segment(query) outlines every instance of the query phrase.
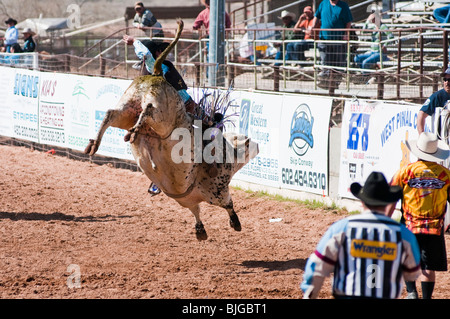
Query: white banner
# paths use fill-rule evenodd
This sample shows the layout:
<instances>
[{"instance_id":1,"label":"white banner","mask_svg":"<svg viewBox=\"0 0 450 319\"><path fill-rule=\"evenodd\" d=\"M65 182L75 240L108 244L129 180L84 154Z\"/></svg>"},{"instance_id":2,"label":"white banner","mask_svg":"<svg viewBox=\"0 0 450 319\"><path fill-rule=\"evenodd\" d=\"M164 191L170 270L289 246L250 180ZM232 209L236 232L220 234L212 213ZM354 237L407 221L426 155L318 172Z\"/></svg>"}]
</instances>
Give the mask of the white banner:
<instances>
[{"instance_id":1,"label":"white banner","mask_svg":"<svg viewBox=\"0 0 450 319\"><path fill-rule=\"evenodd\" d=\"M330 99L302 96L291 96L287 95L283 97L283 105L281 114L280 141L280 165L281 187L324 195L328 195L328 131L332 103L332 99Z\"/></svg>"},{"instance_id":2,"label":"white banner","mask_svg":"<svg viewBox=\"0 0 450 319\"><path fill-rule=\"evenodd\" d=\"M258 143L259 150L259 154L240 170L235 176L236 178L250 182L276 187L280 187L279 163L280 151L279 144L280 122L282 107L282 97L278 95L247 92L242 92L240 102L239 133L250 137L254 142Z\"/></svg>"},{"instance_id":3,"label":"white banner","mask_svg":"<svg viewBox=\"0 0 450 319\"><path fill-rule=\"evenodd\" d=\"M12 99L14 91L15 81L14 81L16 69L10 68L0 67L0 127L0 135L13 137L14 133L14 124L12 120L14 116L15 104L14 106Z\"/></svg>"},{"instance_id":4,"label":"white banner","mask_svg":"<svg viewBox=\"0 0 450 319\"><path fill-rule=\"evenodd\" d=\"M72 99L69 98L68 84L71 83L70 79L74 77L70 75L57 74L41 72L40 75L41 80L40 85L39 114L39 129L40 143L62 147L73 147L67 143L67 133L70 121L67 121L71 114L70 108L66 105L71 103Z\"/></svg>"},{"instance_id":5,"label":"white banner","mask_svg":"<svg viewBox=\"0 0 450 319\"><path fill-rule=\"evenodd\" d=\"M239 122L237 132L248 136L259 145L259 154L245 166L235 175L236 179L278 188L285 188L315 193L322 195L328 195L328 156L323 154L328 154L328 131L332 99L299 95L284 95L247 92L242 92L240 97Z\"/></svg>"},{"instance_id":6,"label":"white banner","mask_svg":"<svg viewBox=\"0 0 450 319\"><path fill-rule=\"evenodd\" d=\"M120 99L120 98L131 83L131 81L125 80L114 80L103 78L90 78L95 80L94 90L93 90L92 95L87 96L91 99L91 104L94 111L94 123L90 127L94 129L91 132L91 136L96 136L107 110L115 107ZM127 131L117 128L109 127L106 131L102 139L98 154L125 159L135 160L131 152L130 143L124 141L124 137Z\"/></svg>"},{"instance_id":7,"label":"white banner","mask_svg":"<svg viewBox=\"0 0 450 319\"><path fill-rule=\"evenodd\" d=\"M8 84L7 102L13 117L10 119L13 129L12 137L29 140L35 142L39 142L38 125L39 125L38 120L39 116L38 111L39 89L39 72L22 69L14 69L10 80L13 84L12 87Z\"/></svg>"},{"instance_id":8,"label":"white banner","mask_svg":"<svg viewBox=\"0 0 450 319\"><path fill-rule=\"evenodd\" d=\"M417 139L418 135L416 125L417 115L420 105L405 105L391 104L379 102L373 103L362 101L347 101L345 105L341 134L341 158L339 178L339 196L343 197L354 198L350 191L350 186L353 182L364 183L370 173L374 171L382 172L389 182L399 168L418 159L405 147L405 140ZM427 127L430 127L431 118L427 117Z\"/></svg>"},{"instance_id":9,"label":"white banner","mask_svg":"<svg viewBox=\"0 0 450 319\"><path fill-rule=\"evenodd\" d=\"M0 67L0 93L3 98L0 101L0 135L8 136L44 144L70 148L82 152L88 144L89 139L95 137L105 114L108 109L114 108L131 81L83 76L68 74L42 72L4 67ZM124 159L134 160L128 143L124 143L125 130L110 127L106 131L97 154Z\"/></svg>"},{"instance_id":10,"label":"white banner","mask_svg":"<svg viewBox=\"0 0 450 319\"><path fill-rule=\"evenodd\" d=\"M39 131L41 143L74 149L82 152L88 144L90 138L95 138L106 111L115 107L121 96L132 81L90 77L67 74L56 74L41 72L41 91L39 105ZM126 131L115 128L108 128L103 138L97 154L125 159L134 159L131 154L129 143L122 141Z\"/></svg>"}]
</instances>

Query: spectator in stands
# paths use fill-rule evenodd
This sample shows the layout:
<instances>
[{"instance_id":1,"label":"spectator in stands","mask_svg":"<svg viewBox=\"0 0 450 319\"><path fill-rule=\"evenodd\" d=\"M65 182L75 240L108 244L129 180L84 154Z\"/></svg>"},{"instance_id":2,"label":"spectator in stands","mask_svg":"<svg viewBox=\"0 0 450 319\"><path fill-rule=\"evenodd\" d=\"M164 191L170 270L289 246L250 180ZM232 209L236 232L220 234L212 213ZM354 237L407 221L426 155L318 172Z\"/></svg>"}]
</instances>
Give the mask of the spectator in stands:
<instances>
[{"instance_id":1,"label":"spectator in stands","mask_svg":"<svg viewBox=\"0 0 450 319\"><path fill-rule=\"evenodd\" d=\"M209 36L210 14L210 0L202 0L203 3L205 7L205 9L200 12L197 16L194 22L193 26L193 30L200 30L203 26L205 30L207 39ZM231 20L228 13L226 11L225 13L225 28L231 28ZM208 62L209 58L208 54L209 50L209 42L210 41L206 42L206 59Z\"/></svg>"},{"instance_id":2,"label":"spectator in stands","mask_svg":"<svg viewBox=\"0 0 450 319\"><path fill-rule=\"evenodd\" d=\"M135 7L136 14L133 21L134 26L141 29L146 27L150 27L157 28L152 30L152 35L155 37L164 37L164 32L163 34L162 26L157 20L153 14L150 10L145 8L142 2L136 2ZM149 31L145 32L149 35L150 33Z\"/></svg>"},{"instance_id":3,"label":"spectator in stands","mask_svg":"<svg viewBox=\"0 0 450 319\"><path fill-rule=\"evenodd\" d=\"M12 45L18 42L19 33L16 27L15 27L17 23L16 19L8 18L5 22L8 27L5 33L5 37L3 38L4 42L4 47L2 51L7 52L9 53Z\"/></svg>"},{"instance_id":4,"label":"spectator in stands","mask_svg":"<svg viewBox=\"0 0 450 319\"><path fill-rule=\"evenodd\" d=\"M22 32L24 36L24 41L23 52L34 52L36 48L36 45L33 39L33 35L35 35L35 33L30 29L32 28L25 28Z\"/></svg>"},{"instance_id":5,"label":"spectator in stands","mask_svg":"<svg viewBox=\"0 0 450 319\"><path fill-rule=\"evenodd\" d=\"M291 42L287 44L286 53L285 60L291 60L303 61L306 59L304 52L314 47L314 43L311 41L307 41L314 39L312 32L312 28L314 27L314 14L311 6L306 6L303 11L303 14L299 18L297 22L294 27L294 33L304 34L303 40L296 42Z\"/></svg>"},{"instance_id":6,"label":"spectator in stands","mask_svg":"<svg viewBox=\"0 0 450 319\"><path fill-rule=\"evenodd\" d=\"M387 54L387 50L384 44L380 45L380 41L383 41L387 39L393 38L392 32L385 32L388 28L383 24L381 23L381 19L378 13L374 12L375 13L370 14L363 27L363 29L368 30L373 30L379 32L371 32L371 40L372 44L370 48L367 52L355 56L354 61L356 63L356 67L366 69L371 69L375 67L378 62L384 61L388 60Z\"/></svg>"},{"instance_id":7,"label":"spectator in stands","mask_svg":"<svg viewBox=\"0 0 450 319\"><path fill-rule=\"evenodd\" d=\"M321 28L319 35L320 40L340 40L349 41L348 31L342 31L322 30L325 29L350 29L353 18L349 7L346 2L339 0L323 0L319 5L316 11L314 20L314 28ZM322 43L317 44L321 58L322 65L333 66L345 66L347 45L342 43ZM329 70L324 70L319 75L319 77L329 77Z\"/></svg>"},{"instance_id":8,"label":"spectator in stands","mask_svg":"<svg viewBox=\"0 0 450 319\"><path fill-rule=\"evenodd\" d=\"M203 3L205 7L205 9L200 12L197 16L194 22L193 27L194 30L199 30L202 26L205 28L206 34L209 34L210 14L210 0L203 0ZM225 28L231 28L231 20L228 13L226 11L225 13Z\"/></svg>"},{"instance_id":9,"label":"spectator in stands","mask_svg":"<svg viewBox=\"0 0 450 319\"><path fill-rule=\"evenodd\" d=\"M298 38L299 38L298 34L294 32L294 26L296 25L295 18L295 14L286 10L283 10L278 18L282 20L283 24L282 28L285 29L289 29L287 30L283 30L281 35L277 37L286 40L294 40ZM289 58L290 59L289 53L287 51L287 44L284 45L284 50L280 47L275 57L276 60L282 60L283 54L283 52L285 52L285 59ZM275 67L281 65L281 63L275 63ZM286 56L287 54L288 56L287 58Z\"/></svg>"},{"instance_id":10,"label":"spectator in stands","mask_svg":"<svg viewBox=\"0 0 450 319\"><path fill-rule=\"evenodd\" d=\"M448 5L438 8L436 8L433 12L433 16L441 23L450 23L450 5Z\"/></svg>"}]
</instances>

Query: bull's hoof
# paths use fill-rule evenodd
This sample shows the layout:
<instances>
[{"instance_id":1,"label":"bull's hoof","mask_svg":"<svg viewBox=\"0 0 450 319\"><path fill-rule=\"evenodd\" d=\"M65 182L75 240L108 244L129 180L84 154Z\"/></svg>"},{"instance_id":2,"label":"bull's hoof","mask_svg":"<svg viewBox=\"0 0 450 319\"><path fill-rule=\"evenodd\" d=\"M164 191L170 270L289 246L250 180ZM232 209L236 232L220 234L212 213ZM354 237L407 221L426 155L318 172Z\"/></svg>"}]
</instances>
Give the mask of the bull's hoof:
<instances>
[{"instance_id":1,"label":"bull's hoof","mask_svg":"<svg viewBox=\"0 0 450 319\"><path fill-rule=\"evenodd\" d=\"M126 142L130 141L131 135L132 133L128 131L126 135L124 137L124 141Z\"/></svg>"},{"instance_id":2,"label":"bull's hoof","mask_svg":"<svg viewBox=\"0 0 450 319\"><path fill-rule=\"evenodd\" d=\"M132 133L131 134L129 140L129 141L131 144L135 142L134 141L136 137L136 133L134 132Z\"/></svg>"},{"instance_id":3,"label":"bull's hoof","mask_svg":"<svg viewBox=\"0 0 450 319\"><path fill-rule=\"evenodd\" d=\"M241 231L241 224L237 215L238 214L234 214L230 216L230 226L236 231Z\"/></svg>"},{"instance_id":4,"label":"bull's hoof","mask_svg":"<svg viewBox=\"0 0 450 319\"><path fill-rule=\"evenodd\" d=\"M89 139L89 143L86 147L84 151L84 153L92 156L93 155L94 155L98 148L97 141L92 139Z\"/></svg>"},{"instance_id":5,"label":"bull's hoof","mask_svg":"<svg viewBox=\"0 0 450 319\"><path fill-rule=\"evenodd\" d=\"M202 223L200 222L195 225L196 234L197 240L201 241L202 240L206 240L208 237L206 232Z\"/></svg>"}]
</instances>

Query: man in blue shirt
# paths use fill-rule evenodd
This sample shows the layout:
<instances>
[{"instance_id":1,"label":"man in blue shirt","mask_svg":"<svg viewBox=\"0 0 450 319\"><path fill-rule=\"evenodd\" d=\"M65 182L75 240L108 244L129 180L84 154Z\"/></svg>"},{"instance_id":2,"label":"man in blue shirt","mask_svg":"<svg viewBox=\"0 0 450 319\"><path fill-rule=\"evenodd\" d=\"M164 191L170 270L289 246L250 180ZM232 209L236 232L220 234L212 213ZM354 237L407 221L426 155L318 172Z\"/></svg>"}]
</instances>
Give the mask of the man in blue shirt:
<instances>
[{"instance_id":1,"label":"man in blue shirt","mask_svg":"<svg viewBox=\"0 0 450 319\"><path fill-rule=\"evenodd\" d=\"M346 2L338 0L323 0L316 11L315 16L314 28L318 28L320 24L320 29L350 29L353 18L349 7ZM345 66L346 54L346 49L347 45L344 43L324 43L322 42L318 44L322 64L332 66ZM332 40L347 41L348 39L348 33L344 31L321 30L319 34L319 40ZM321 76L328 76L328 72L324 72Z\"/></svg>"},{"instance_id":2,"label":"man in blue shirt","mask_svg":"<svg viewBox=\"0 0 450 319\"><path fill-rule=\"evenodd\" d=\"M420 255L418 243L414 234L403 225L390 218L391 207L402 197L402 189L398 186L390 186L381 172L371 172L363 187L358 183L353 183L350 188L353 195L361 200L365 210L362 214L350 216L335 223L329 228L320 241L315 251L308 260L305 269L301 286L305 299L317 298L325 277L334 272L333 289L334 298L387 298L392 299L400 297L404 280L415 280L420 274Z\"/></svg>"},{"instance_id":3,"label":"man in blue shirt","mask_svg":"<svg viewBox=\"0 0 450 319\"><path fill-rule=\"evenodd\" d=\"M444 107L450 99L450 67L444 72L440 74L443 78L443 82L444 88L432 94L425 102L421 108L418 114L417 119L417 128L419 135L424 131L426 118L435 114L437 107Z\"/></svg>"},{"instance_id":4,"label":"man in blue shirt","mask_svg":"<svg viewBox=\"0 0 450 319\"><path fill-rule=\"evenodd\" d=\"M11 46L17 43L18 43L19 32L15 26L18 22L14 19L10 18L4 22L8 25L8 27L5 33L4 42L5 48L5 52L9 53L10 51Z\"/></svg>"}]
</instances>

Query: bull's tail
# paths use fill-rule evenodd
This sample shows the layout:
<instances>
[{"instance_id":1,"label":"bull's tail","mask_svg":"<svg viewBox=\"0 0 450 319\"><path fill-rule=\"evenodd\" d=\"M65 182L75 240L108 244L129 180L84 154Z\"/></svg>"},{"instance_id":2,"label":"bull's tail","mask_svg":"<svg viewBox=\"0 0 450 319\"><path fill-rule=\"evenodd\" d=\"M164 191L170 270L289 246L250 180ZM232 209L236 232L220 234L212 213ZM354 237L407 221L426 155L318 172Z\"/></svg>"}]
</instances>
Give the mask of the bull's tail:
<instances>
[{"instance_id":1,"label":"bull's tail","mask_svg":"<svg viewBox=\"0 0 450 319\"><path fill-rule=\"evenodd\" d=\"M181 35L184 26L184 22L180 19L177 19L177 22L178 26L175 38L167 47L158 57L155 62L154 66L154 70L153 74L156 76L162 76L162 64L164 60L165 60L167 56L174 47L178 41Z\"/></svg>"}]
</instances>

